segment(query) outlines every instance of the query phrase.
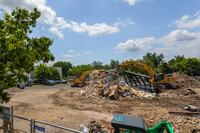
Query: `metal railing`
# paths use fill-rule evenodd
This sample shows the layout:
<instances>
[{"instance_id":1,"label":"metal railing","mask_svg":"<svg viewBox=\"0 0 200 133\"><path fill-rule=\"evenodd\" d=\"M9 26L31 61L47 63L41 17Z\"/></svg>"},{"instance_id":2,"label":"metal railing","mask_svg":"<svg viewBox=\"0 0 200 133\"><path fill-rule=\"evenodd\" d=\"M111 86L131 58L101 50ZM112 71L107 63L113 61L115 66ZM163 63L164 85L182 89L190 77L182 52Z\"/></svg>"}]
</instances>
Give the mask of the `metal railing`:
<instances>
[{"instance_id":1,"label":"metal railing","mask_svg":"<svg viewBox=\"0 0 200 133\"><path fill-rule=\"evenodd\" d=\"M3 131L3 133L14 133L18 132L27 133L41 133L45 132L50 133L63 133L70 132L79 133L83 133L83 132L76 130L65 127L64 127L57 125L41 121L36 120L34 119L30 119L14 115L3 113L1 113L0 126L0 133ZM8 116L12 117L12 123L10 123L11 127L7 128L4 128L8 126L5 126L6 121L2 120L3 116Z\"/></svg>"}]
</instances>

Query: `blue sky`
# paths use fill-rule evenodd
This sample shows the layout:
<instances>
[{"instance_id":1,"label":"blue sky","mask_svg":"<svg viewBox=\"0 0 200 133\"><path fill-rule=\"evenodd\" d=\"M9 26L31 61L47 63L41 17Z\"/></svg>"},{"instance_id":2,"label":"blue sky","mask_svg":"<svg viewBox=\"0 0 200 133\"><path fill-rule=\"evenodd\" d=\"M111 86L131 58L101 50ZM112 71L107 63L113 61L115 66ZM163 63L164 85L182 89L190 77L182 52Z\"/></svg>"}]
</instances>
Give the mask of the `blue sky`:
<instances>
[{"instance_id":1,"label":"blue sky","mask_svg":"<svg viewBox=\"0 0 200 133\"><path fill-rule=\"evenodd\" d=\"M0 17L2 18L4 11L9 13L17 6L27 8L30 12L35 6L40 10L42 14L39 20L32 36L39 36L44 35L55 40L53 44L50 48L55 57L55 61L48 64L51 64L58 61L70 61L73 65L88 64L94 61L100 61L107 65L111 59L119 60L121 62L125 60L132 59L136 60L141 58L148 52L160 54L163 53L165 56L165 60L168 60L175 55L184 55L187 57L200 57L200 6L200 0L194 0L191 1L185 0L108 0L50 0L0 0Z\"/></svg>"}]
</instances>

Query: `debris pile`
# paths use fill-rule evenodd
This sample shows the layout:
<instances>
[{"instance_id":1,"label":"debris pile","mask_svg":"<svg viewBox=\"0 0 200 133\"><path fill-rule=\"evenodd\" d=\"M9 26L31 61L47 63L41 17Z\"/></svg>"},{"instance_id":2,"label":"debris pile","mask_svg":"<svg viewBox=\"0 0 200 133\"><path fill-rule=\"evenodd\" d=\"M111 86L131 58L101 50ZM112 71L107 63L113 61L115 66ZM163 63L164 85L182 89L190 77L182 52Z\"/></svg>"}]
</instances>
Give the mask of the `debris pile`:
<instances>
[{"instance_id":1,"label":"debris pile","mask_svg":"<svg viewBox=\"0 0 200 133\"><path fill-rule=\"evenodd\" d=\"M132 88L123 81L122 78L117 78L119 77L115 74L109 71L103 70L96 70L91 73L91 79L87 84L89 85L85 86L84 90L81 91L81 94L86 96L89 97L94 97L101 96L106 97L112 99L118 99L121 95L122 97L131 96L135 96L143 98L151 98L155 97L155 94L150 93L140 90L133 88Z\"/></svg>"},{"instance_id":2,"label":"debris pile","mask_svg":"<svg viewBox=\"0 0 200 133\"><path fill-rule=\"evenodd\" d=\"M14 87L10 88L4 91L10 94L21 92L23 92L23 90L17 87Z\"/></svg>"},{"instance_id":3,"label":"debris pile","mask_svg":"<svg viewBox=\"0 0 200 133\"><path fill-rule=\"evenodd\" d=\"M178 81L177 81L176 85L182 88L200 88L200 82L197 80L185 74L181 73L177 72L179 73L175 73L172 75L176 76Z\"/></svg>"}]
</instances>

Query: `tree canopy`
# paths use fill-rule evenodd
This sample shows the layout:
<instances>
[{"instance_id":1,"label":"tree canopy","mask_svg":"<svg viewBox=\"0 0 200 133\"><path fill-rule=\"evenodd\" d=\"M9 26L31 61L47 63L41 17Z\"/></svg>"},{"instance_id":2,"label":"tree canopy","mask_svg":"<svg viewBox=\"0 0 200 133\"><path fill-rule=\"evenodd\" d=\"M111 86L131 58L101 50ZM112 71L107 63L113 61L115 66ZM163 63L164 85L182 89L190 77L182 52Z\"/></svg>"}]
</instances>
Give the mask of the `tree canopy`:
<instances>
[{"instance_id":1,"label":"tree canopy","mask_svg":"<svg viewBox=\"0 0 200 133\"><path fill-rule=\"evenodd\" d=\"M102 62L98 61L95 61L91 63L91 67L94 69L103 69L104 67Z\"/></svg>"},{"instance_id":2,"label":"tree canopy","mask_svg":"<svg viewBox=\"0 0 200 133\"><path fill-rule=\"evenodd\" d=\"M66 77L68 76L68 72L71 68L72 70L72 64L69 62L64 62L61 61L57 62L52 66L57 67L61 67L62 69L62 74L65 78Z\"/></svg>"},{"instance_id":3,"label":"tree canopy","mask_svg":"<svg viewBox=\"0 0 200 133\"><path fill-rule=\"evenodd\" d=\"M72 75L75 76L79 77L81 74L88 70L91 70L92 69L90 65L77 65L79 66L75 66L72 68L73 69L69 71L69 75L72 76Z\"/></svg>"},{"instance_id":4,"label":"tree canopy","mask_svg":"<svg viewBox=\"0 0 200 133\"><path fill-rule=\"evenodd\" d=\"M58 70L59 69L57 69L53 67L48 67L48 66L44 64L41 64L37 66L35 71L34 72L34 77L38 79L38 80L53 79L60 79L60 74Z\"/></svg>"},{"instance_id":5,"label":"tree canopy","mask_svg":"<svg viewBox=\"0 0 200 133\"><path fill-rule=\"evenodd\" d=\"M110 63L110 69L114 69L119 63L119 61L118 60L114 60L112 59Z\"/></svg>"},{"instance_id":6,"label":"tree canopy","mask_svg":"<svg viewBox=\"0 0 200 133\"><path fill-rule=\"evenodd\" d=\"M40 80L44 80L50 78L52 74L50 67L49 67L44 64L41 64L37 66L35 71L34 72L34 77Z\"/></svg>"},{"instance_id":7,"label":"tree canopy","mask_svg":"<svg viewBox=\"0 0 200 133\"><path fill-rule=\"evenodd\" d=\"M30 73L34 66L34 63L41 62L39 61L47 62L50 60L54 60L54 55L50 52L49 47L53 44L53 40L50 39L44 36L38 38L36 37L32 37L28 36L32 33L32 29L37 26L36 25L36 21L40 16L41 14L35 7L33 11L29 13L28 11L29 10L16 8L16 9L12 11L11 15L7 13L4 14L4 19L0 19L0 75L0 86L5 89L0 89L1 103L8 102L9 98L8 93L6 93L2 90L9 88L13 86L16 86L17 81L21 82L23 81L27 81L28 77L26 73Z\"/></svg>"}]
</instances>

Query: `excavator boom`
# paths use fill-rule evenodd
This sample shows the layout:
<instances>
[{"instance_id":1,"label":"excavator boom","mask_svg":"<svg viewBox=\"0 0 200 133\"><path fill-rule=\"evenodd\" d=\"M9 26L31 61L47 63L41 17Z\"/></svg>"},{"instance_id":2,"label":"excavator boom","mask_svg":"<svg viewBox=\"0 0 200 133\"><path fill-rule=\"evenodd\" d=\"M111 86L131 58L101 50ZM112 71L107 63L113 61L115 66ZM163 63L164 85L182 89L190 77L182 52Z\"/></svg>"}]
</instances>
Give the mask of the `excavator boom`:
<instances>
[{"instance_id":1,"label":"excavator boom","mask_svg":"<svg viewBox=\"0 0 200 133\"><path fill-rule=\"evenodd\" d=\"M157 90L156 91L158 92L162 90L160 89L169 88L176 88L174 84L173 83L177 82L177 78L174 76L167 76L164 74L156 74L154 70L149 66L148 65L133 61L125 61L127 62L123 62L120 66L119 64L116 68L116 72L120 72L120 67L132 66L146 70L149 73L150 81L153 85L154 83L154 85Z\"/></svg>"},{"instance_id":2,"label":"excavator boom","mask_svg":"<svg viewBox=\"0 0 200 133\"><path fill-rule=\"evenodd\" d=\"M174 132L171 127L171 126L168 122L162 121L154 127L150 128L147 129L147 132L150 133L163 133L165 129L167 132L168 133L174 133Z\"/></svg>"},{"instance_id":3,"label":"excavator boom","mask_svg":"<svg viewBox=\"0 0 200 133\"><path fill-rule=\"evenodd\" d=\"M85 77L94 70L91 70L93 69L89 70L83 73L79 78L72 80L70 80L71 82L72 83L74 84L70 86L72 87L76 87L80 84L83 84L84 82Z\"/></svg>"}]
</instances>

